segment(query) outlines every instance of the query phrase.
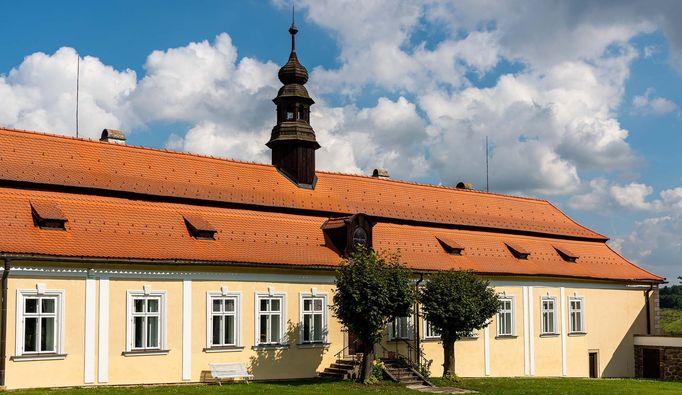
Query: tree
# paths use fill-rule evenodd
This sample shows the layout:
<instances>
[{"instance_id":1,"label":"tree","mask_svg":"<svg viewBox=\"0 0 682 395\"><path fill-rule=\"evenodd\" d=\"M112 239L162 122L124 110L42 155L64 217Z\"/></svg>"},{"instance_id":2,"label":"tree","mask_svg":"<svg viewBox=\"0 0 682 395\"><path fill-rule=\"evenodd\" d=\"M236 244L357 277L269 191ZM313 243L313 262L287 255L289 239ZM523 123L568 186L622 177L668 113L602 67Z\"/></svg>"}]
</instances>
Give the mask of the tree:
<instances>
[{"instance_id":1,"label":"tree","mask_svg":"<svg viewBox=\"0 0 682 395\"><path fill-rule=\"evenodd\" d=\"M460 271L451 270L437 272L429 276L427 283L420 291L419 297L426 319L433 328L440 333L444 352L443 377L453 376L455 372L454 346L456 341L487 325L489 319L499 311L500 304L494 289L490 287L489 282L483 280L471 271Z\"/></svg>"},{"instance_id":2,"label":"tree","mask_svg":"<svg viewBox=\"0 0 682 395\"><path fill-rule=\"evenodd\" d=\"M382 334L389 321L397 317L409 315L417 295L411 284L410 272L401 264L398 254L377 254L374 250L365 248L359 246L336 272L336 288L331 309L336 317L344 324L346 328L354 333L365 346L360 377L361 382L366 382L372 372L375 344L381 340Z\"/></svg>"}]
</instances>

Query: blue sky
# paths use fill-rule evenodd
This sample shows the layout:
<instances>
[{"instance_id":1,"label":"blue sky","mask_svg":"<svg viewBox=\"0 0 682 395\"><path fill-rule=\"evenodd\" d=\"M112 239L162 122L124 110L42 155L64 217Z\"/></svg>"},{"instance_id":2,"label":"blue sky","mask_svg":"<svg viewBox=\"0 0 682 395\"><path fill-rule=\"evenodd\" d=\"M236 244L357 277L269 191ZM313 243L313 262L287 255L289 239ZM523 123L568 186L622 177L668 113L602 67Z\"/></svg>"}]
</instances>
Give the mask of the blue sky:
<instances>
[{"instance_id":1,"label":"blue sky","mask_svg":"<svg viewBox=\"0 0 682 395\"><path fill-rule=\"evenodd\" d=\"M629 258L654 271L672 278L681 275L682 213L682 144L680 104L682 100L682 30L677 27L682 7L673 1L575 2L541 1L509 2L391 1L297 1L298 53L311 75L308 88L316 100L312 122L323 148L318 154L319 168L367 174L375 167L387 167L395 178L450 185L464 179L484 188L484 137L491 139L491 191L548 198L583 224L612 237L612 245ZM240 159L268 162L265 144L274 120L273 98L277 88L276 71L288 56L291 1L229 1L3 2L0 49L0 125L72 135L76 56L81 56L81 133L94 138L104 126L127 130L130 144L167 148Z\"/></svg>"}]
</instances>

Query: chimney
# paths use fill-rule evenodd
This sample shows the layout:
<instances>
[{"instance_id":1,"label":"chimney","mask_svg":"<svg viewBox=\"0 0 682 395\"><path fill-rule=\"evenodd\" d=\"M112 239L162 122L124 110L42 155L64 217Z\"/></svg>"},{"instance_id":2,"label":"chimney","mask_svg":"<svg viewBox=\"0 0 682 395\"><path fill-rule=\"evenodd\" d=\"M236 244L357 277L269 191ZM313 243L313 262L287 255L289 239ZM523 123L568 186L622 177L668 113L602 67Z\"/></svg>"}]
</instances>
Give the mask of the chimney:
<instances>
[{"instance_id":1,"label":"chimney","mask_svg":"<svg viewBox=\"0 0 682 395\"><path fill-rule=\"evenodd\" d=\"M463 189L470 190L474 190L474 184L472 183L459 182L456 186L457 189Z\"/></svg>"},{"instance_id":2,"label":"chimney","mask_svg":"<svg viewBox=\"0 0 682 395\"><path fill-rule=\"evenodd\" d=\"M386 179L391 178L387 169L377 168L373 170L372 177L382 179Z\"/></svg>"},{"instance_id":3,"label":"chimney","mask_svg":"<svg viewBox=\"0 0 682 395\"><path fill-rule=\"evenodd\" d=\"M126 138L125 133L122 131L111 129L103 129L101 136L100 141L121 144L125 144Z\"/></svg>"}]
</instances>

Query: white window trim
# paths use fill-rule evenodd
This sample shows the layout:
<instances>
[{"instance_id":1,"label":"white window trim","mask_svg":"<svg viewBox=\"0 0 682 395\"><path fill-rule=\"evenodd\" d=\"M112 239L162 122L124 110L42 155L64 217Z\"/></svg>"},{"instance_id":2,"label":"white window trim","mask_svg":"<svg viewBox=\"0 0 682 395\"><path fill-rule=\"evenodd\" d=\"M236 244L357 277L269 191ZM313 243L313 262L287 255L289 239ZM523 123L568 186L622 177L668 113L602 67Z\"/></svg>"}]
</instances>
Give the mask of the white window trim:
<instances>
[{"instance_id":1,"label":"white window trim","mask_svg":"<svg viewBox=\"0 0 682 395\"><path fill-rule=\"evenodd\" d=\"M286 346L288 345L287 330L287 292L261 292L259 293L255 293L254 314L254 347L271 347ZM280 330L281 332L280 341L276 343L260 343L260 313L259 315L260 301L263 298L280 298L281 300Z\"/></svg>"},{"instance_id":2,"label":"white window trim","mask_svg":"<svg viewBox=\"0 0 682 395\"><path fill-rule=\"evenodd\" d=\"M242 293L240 292L207 292L206 305L206 351L216 350L222 348L243 348L242 335L242 311L241 307ZM212 343L212 328L211 324L212 314L212 298L235 298L235 346L214 346Z\"/></svg>"},{"instance_id":3,"label":"white window trim","mask_svg":"<svg viewBox=\"0 0 682 395\"><path fill-rule=\"evenodd\" d=\"M428 340L437 340L441 339L441 336L439 335L433 336L432 334L431 336L427 335L428 333L428 320L425 318L423 318L423 339Z\"/></svg>"},{"instance_id":4,"label":"white window trim","mask_svg":"<svg viewBox=\"0 0 682 395\"><path fill-rule=\"evenodd\" d=\"M407 318L407 326L408 336L399 338L395 337L393 330L393 323L395 319L388 322L387 328L388 334L388 341L403 340L412 340L414 336L413 331L414 333L414 320L412 315L405 317L396 317L396 319L401 318Z\"/></svg>"},{"instance_id":5,"label":"white window trim","mask_svg":"<svg viewBox=\"0 0 682 395\"><path fill-rule=\"evenodd\" d=\"M65 300L65 290L48 290L28 289L17 289L16 308L15 356L20 357L29 357L31 360L36 359L63 359L64 354L64 324L65 316L64 312ZM24 297L42 297L40 296L55 297L57 298L55 309L57 322L55 326L57 331L56 338L57 343L55 348L55 352L32 352L24 353L24 324L23 320L24 302Z\"/></svg>"},{"instance_id":6,"label":"white window trim","mask_svg":"<svg viewBox=\"0 0 682 395\"><path fill-rule=\"evenodd\" d=\"M559 331L557 325L558 322L557 317L558 316L557 311L557 298L554 296L542 296L540 305L541 325L541 335L555 335L559 334ZM553 301L553 310L552 308L553 316L553 324L554 332L544 332L544 309L543 305L545 301Z\"/></svg>"},{"instance_id":7,"label":"white window trim","mask_svg":"<svg viewBox=\"0 0 682 395\"><path fill-rule=\"evenodd\" d=\"M126 316L127 323L126 328L126 353L134 353L154 355L154 354L165 353L168 351L167 344L167 304L166 291L154 291L150 292L142 291L134 291L128 290L127 293ZM136 297L156 297L160 298L160 331L159 348L151 348L144 350L139 350L133 348L133 307L133 299Z\"/></svg>"},{"instance_id":8,"label":"white window trim","mask_svg":"<svg viewBox=\"0 0 682 395\"><path fill-rule=\"evenodd\" d=\"M511 295L498 295L499 300L507 300L511 301L511 323L512 329L511 333L506 333L504 334L500 333L500 311L496 316L496 331L497 337L512 337L516 336L516 309L515 296Z\"/></svg>"},{"instance_id":9,"label":"white window trim","mask_svg":"<svg viewBox=\"0 0 682 395\"><path fill-rule=\"evenodd\" d=\"M327 293L299 293L299 321L300 325L299 334L299 344L328 344L328 297ZM304 298L319 298L323 299L322 320L323 329L322 342L308 341L304 341L303 337L304 335L304 307Z\"/></svg>"},{"instance_id":10,"label":"white window trim","mask_svg":"<svg viewBox=\"0 0 682 395\"><path fill-rule=\"evenodd\" d=\"M569 296L568 299L567 312L568 310L568 334L583 334L587 333L586 327L586 323L585 304L584 297L580 296ZM580 330L576 331L571 329L571 301L580 301L580 306L581 326Z\"/></svg>"}]
</instances>

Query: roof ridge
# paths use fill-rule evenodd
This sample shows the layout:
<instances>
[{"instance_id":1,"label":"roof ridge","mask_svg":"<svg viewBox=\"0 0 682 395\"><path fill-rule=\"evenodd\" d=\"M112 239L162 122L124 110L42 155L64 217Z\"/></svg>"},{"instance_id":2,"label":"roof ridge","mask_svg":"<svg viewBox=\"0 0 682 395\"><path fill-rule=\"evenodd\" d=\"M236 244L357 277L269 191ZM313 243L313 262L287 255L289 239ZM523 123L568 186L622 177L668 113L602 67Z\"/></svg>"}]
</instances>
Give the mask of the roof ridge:
<instances>
[{"instance_id":1,"label":"roof ridge","mask_svg":"<svg viewBox=\"0 0 682 395\"><path fill-rule=\"evenodd\" d=\"M132 149L156 153L168 153L190 158L203 159L209 159L234 163L252 165L269 168L275 168L270 164L196 153L191 152L129 144L114 144L87 137L78 137L61 134L59 134L0 126L0 131L6 131L57 139L68 140L75 142L98 144L116 149ZM395 183L430 188L467 193L471 193L523 200L539 203L550 203L547 199L522 196L477 190L472 190L457 188L455 186L441 185L398 179L382 179L363 174L348 173L326 170L316 170L316 173L357 178L381 182Z\"/></svg>"}]
</instances>

